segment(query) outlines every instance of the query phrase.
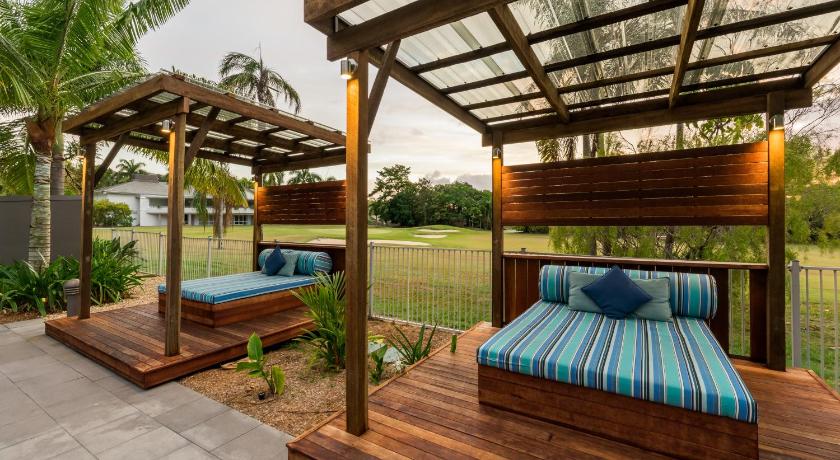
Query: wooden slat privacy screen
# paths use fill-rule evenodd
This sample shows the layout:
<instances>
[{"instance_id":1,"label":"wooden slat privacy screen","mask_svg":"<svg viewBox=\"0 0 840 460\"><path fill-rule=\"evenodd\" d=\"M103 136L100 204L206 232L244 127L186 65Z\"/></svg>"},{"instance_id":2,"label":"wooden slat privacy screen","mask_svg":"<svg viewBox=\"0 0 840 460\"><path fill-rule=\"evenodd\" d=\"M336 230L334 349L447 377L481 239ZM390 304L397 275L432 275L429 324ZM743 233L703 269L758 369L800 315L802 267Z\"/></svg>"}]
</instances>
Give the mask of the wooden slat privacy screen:
<instances>
[{"instance_id":1,"label":"wooden slat privacy screen","mask_svg":"<svg viewBox=\"0 0 840 460\"><path fill-rule=\"evenodd\" d=\"M331 181L307 184L258 187L256 201L257 211L256 215L257 224L306 224L313 225L344 224L346 217L345 213L346 205L346 190L345 181Z\"/></svg>"},{"instance_id":2,"label":"wooden slat privacy screen","mask_svg":"<svg viewBox=\"0 0 840 460\"><path fill-rule=\"evenodd\" d=\"M584 159L553 163L542 163L504 167L502 171L502 224L508 225L766 225L768 220L768 143L755 143L633 155Z\"/></svg>"}]
</instances>

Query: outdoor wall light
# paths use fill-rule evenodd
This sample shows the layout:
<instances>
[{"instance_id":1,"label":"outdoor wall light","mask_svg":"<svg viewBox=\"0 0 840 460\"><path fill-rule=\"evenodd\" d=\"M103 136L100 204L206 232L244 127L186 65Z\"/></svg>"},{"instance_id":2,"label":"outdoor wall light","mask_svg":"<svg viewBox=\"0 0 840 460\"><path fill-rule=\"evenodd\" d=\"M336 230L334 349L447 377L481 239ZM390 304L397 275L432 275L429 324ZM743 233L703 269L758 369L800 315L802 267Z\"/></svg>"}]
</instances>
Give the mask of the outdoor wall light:
<instances>
[{"instance_id":1,"label":"outdoor wall light","mask_svg":"<svg viewBox=\"0 0 840 460\"><path fill-rule=\"evenodd\" d=\"M784 114L777 114L770 117L769 124L770 130L784 130Z\"/></svg>"},{"instance_id":2,"label":"outdoor wall light","mask_svg":"<svg viewBox=\"0 0 840 460\"><path fill-rule=\"evenodd\" d=\"M173 121L170 119L166 119L162 121L161 129L161 133L166 134L168 134L172 132L173 125Z\"/></svg>"},{"instance_id":3,"label":"outdoor wall light","mask_svg":"<svg viewBox=\"0 0 840 460\"><path fill-rule=\"evenodd\" d=\"M494 147L492 150L492 159L498 159L502 158L502 149L498 147Z\"/></svg>"},{"instance_id":4,"label":"outdoor wall light","mask_svg":"<svg viewBox=\"0 0 840 460\"><path fill-rule=\"evenodd\" d=\"M342 79L348 80L352 78L358 66L358 64L354 59L350 58L343 58L340 62L340 75Z\"/></svg>"}]
</instances>

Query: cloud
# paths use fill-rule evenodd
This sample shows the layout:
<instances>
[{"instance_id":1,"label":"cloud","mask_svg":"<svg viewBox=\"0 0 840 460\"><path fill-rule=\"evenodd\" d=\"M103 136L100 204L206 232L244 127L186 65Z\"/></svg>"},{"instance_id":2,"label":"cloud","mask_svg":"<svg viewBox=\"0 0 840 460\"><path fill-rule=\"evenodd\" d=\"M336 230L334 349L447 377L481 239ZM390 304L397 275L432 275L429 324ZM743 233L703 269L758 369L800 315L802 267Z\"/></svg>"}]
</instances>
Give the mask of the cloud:
<instances>
[{"instance_id":1,"label":"cloud","mask_svg":"<svg viewBox=\"0 0 840 460\"><path fill-rule=\"evenodd\" d=\"M471 185L477 189L482 190L490 190L492 180L491 175L487 174L463 174L458 176L455 180L457 182L464 182Z\"/></svg>"}]
</instances>

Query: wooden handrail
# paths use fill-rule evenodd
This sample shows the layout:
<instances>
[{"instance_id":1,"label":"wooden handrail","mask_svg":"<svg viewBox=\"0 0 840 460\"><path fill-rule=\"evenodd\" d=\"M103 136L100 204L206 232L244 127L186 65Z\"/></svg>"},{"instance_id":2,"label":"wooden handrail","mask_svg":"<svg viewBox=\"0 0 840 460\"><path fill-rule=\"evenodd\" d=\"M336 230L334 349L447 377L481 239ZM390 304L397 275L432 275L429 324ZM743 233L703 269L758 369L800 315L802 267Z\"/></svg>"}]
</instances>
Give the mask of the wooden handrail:
<instances>
[{"instance_id":1,"label":"wooden handrail","mask_svg":"<svg viewBox=\"0 0 840 460\"><path fill-rule=\"evenodd\" d=\"M674 259L653 259L595 256L586 256L540 253L504 252L504 258L539 260L551 260L569 262L628 265L683 267L688 268L711 269L767 270L769 266L765 263L752 263L684 260Z\"/></svg>"}]
</instances>

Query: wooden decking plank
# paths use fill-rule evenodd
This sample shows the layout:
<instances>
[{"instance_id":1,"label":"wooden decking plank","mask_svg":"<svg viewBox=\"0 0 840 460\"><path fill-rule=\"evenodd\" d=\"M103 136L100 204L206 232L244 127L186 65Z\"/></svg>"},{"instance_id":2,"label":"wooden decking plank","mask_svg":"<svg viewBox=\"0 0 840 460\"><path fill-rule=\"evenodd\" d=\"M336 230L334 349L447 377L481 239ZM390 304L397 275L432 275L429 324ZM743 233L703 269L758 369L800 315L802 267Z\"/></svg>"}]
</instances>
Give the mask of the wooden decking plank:
<instances>
[{"instance_id":1,"label":"wooden decking plank","mask_svg":"<svg viewBox=\"0 0 840 460\"><path fill-rule=\"evenodd\" d=\"M434 441L435 434L428 432L422 433L419 437L416 428L394 419L389 418L376 412L370 413L370 427L371 431L382 436L388 437L397 441L404 445L412 447L423 454L410 456L413 458L421 458L425 457L434 458L445 458L453 460L468 460L475 457L472 457L440 444ZM401 428L408 428L409 432L403 431ZM422 436L426 434L429 436Z\"/></svg>"}]
</instances>

